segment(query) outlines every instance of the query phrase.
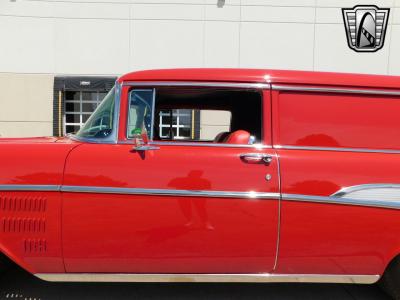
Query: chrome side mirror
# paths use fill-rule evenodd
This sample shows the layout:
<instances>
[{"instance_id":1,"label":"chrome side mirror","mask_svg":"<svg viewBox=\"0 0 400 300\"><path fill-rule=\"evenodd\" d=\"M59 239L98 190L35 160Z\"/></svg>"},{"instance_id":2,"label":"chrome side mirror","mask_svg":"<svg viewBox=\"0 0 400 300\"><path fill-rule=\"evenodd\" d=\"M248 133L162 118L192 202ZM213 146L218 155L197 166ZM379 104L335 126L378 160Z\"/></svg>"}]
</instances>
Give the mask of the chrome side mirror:
<instances>
[{"instance_id":1,"label":"chrome side mirror","mask_svg":"<svg viewBox=\"0 0 400 300\"><path fill-rule=\"evenodd\" d=\"M148 132L143 132L140 134L135 134L134 133L133 138L135 145L132 150L137 151L138 151L159 150L160 148L149 144L149 139L147 133Z\"/></svg>"}]
</instances>

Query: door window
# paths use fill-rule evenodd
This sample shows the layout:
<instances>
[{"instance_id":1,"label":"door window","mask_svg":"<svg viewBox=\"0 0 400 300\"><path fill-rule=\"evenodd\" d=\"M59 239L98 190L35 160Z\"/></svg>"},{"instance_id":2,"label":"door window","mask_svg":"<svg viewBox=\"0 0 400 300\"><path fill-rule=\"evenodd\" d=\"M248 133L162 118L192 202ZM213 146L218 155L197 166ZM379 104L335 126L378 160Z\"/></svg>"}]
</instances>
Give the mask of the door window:
<instances>
[{"instance_id":1,"label":"door window","mask_svg":"<svg viewBox=\"0 0 400 300\"><path fill-rule=\"evenodd\" d=\"M192 88L170 87L160 87L156 89L155 106L155 122L153 140L159 140L163 141L174 140L187 140L195 142L234 143L249 144L262 141L262 94L257 90L230 89L218 88Z\"/></svg>"}]
</instances>

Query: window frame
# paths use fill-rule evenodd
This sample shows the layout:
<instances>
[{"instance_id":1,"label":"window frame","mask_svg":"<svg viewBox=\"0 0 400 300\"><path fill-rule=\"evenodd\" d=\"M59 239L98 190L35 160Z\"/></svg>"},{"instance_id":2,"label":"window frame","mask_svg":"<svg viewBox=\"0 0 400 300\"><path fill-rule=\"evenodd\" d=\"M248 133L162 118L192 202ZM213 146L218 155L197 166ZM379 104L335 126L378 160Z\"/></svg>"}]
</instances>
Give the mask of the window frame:
<instances>
[{"instance_id":1,"label":"window frame","mask_svg":"<svg viewBox=\"0 0 400 300\"><path fill-rule=\"evenodd\" d=\"M132 144L132 138L128 138L128 133L129 95L132 90L147 89L154 89L154 94L153 109L152 113L151 136L149 136L149 144L154 145L197 146L235 148L254 148L258 149L267 148L272 148L272 108L271 85L268 83L251 83L229 82L202 82L180 81L173 82L167 81L126 81L121 84L122 88L126 88L126 92L121 94L127 96L124 100L125 105L123 106L126 110L125 115L125 120L120 118L120 122L125 122L119 125L125 129L119 137L118 143L125 144ZM156 101L157 87L187 87L206 88L221 88L243 90L252 90L260 92L261 102L261 122L260 126L261 132L261 142L254 144L231 144L195 141L190 140L154 141L154 124Z\"/></svg>"}]
</instances>

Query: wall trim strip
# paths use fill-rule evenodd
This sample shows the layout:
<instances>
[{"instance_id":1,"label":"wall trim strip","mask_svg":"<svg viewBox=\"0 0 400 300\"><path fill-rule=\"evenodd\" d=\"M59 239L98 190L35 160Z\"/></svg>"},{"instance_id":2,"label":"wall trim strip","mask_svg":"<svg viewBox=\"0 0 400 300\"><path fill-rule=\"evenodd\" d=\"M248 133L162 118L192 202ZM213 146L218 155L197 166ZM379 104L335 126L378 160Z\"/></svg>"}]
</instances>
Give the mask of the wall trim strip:
<instances>
[{"instance_id":1,"label":"wall trim strip","mask_svg":"<svg viewBox=\"0 0 400 300\"><path fill-rule=\"evenodd\" d=\"M380 275L341 275L315 274L272 274L268 273L256 274L96 274L80 273L58 274L51 274L41 273L34 276L46 281L61 282L221 282L242 282L255 283L259 282L266 283L327 283L370 284L376 283L380 279Z\"/></svg>"}]
</instances>

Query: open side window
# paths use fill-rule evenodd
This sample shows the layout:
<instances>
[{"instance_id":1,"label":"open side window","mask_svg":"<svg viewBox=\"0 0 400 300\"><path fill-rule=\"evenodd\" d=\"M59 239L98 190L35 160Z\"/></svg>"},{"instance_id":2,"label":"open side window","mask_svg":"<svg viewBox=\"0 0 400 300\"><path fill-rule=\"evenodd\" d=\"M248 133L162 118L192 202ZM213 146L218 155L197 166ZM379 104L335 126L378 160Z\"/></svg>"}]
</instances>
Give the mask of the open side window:
<instances>
[{"instance_id":1,"label":"open side window","mask_svg":"<svg viewBox=\"0 0 400 300\"><path fill-rule=\"evenodd\" d=\"M139 87L130 90L129 95L127 134L129 139L144 133L153 141L182 141L210 143L242 144L262 143L262 94L259 90L216 88L201 88L163 87L143 89Z\"/></svg>"},{"instance_id":2,"label":"open side window","mask_svg":"<svg viewBox=\"0 0 400 300\"><path fill-rule=\"evenodd\" d=\"M153 140L157 141L181 141L225 143L242 144L249 144L262 142L262 95L260 91L254 90L229 89L221 88L193 88L171 87L161 87L156 89L153 134Z\"/></svg>"}]
</instances>

